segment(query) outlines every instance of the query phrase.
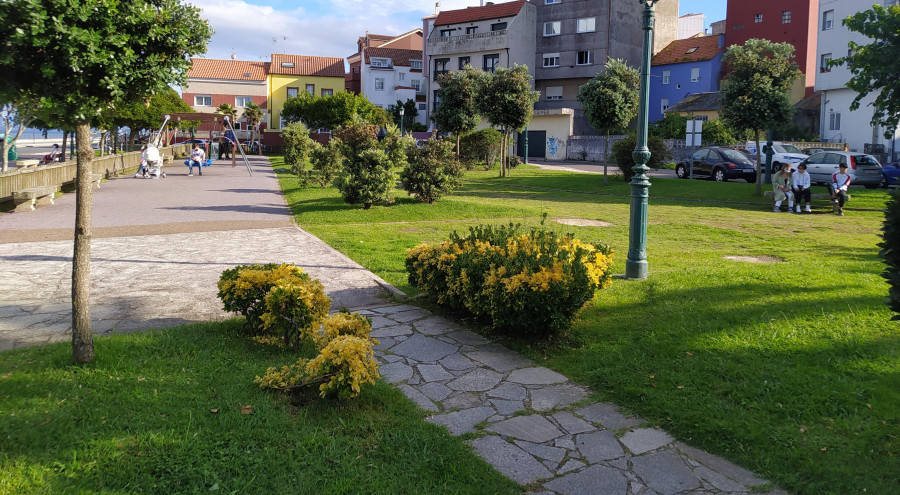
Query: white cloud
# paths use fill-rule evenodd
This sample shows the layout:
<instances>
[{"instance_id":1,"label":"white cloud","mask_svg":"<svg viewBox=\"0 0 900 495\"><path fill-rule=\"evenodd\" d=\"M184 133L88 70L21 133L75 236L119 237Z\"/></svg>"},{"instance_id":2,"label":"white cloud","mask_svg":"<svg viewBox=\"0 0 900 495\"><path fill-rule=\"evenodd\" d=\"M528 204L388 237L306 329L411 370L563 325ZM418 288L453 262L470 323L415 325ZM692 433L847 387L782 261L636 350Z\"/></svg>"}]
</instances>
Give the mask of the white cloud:
<instances>
[{"instance_id":1,"label":"white cloud","mask_svg":"<svg viewBox=\"0 0 900 495\"><path fill-rule=\"evenodd\" d=\"M356 51L356 39L367 31L380 34L400 34L421 26L421 18L434 12L434 0L307 0L291 10L280 10L270 5L264 6L255 5L239 0L191 0L193 4L202 10L202 16L210 22L216 32L210 42L206 56L210 58L229 58L233 52L240 60L269 60L271 52L339 57L344 58ZM441 10L450 10L478 4L478 0L441 0Z\"/></svg>"}]
</instances>

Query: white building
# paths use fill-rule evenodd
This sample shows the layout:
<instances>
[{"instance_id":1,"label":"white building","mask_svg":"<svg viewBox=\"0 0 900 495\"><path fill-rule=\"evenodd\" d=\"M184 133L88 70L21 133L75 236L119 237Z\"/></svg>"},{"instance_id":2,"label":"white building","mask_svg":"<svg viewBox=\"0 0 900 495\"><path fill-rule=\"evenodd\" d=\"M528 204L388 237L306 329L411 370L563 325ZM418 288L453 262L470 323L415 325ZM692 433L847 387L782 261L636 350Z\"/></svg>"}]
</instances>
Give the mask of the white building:
<instances>
[{"instance_id":1,"label":"white building","mask_svg":"<svg viewBox=\"0 0 900 495\"><path fill-rule=\"evenodd\" d=\"M678 19L677 30L677 39L684 39L699 35L704 34L705 15L701 13L698 14L691 13L680 16Z\"/></svg>"},{"instance_id":2,"label":"white building","mask_svg":"<svg viewBox=\"0 0 900 495\"><path fill-rule=\"evenodd\" d=\"M873 2L887 7L898 4L898 0L874 0L867 3L859 0L820 0L817 27L818 31L815 91L822 91L820 122L820 136L823 141L847 143L851 151L863 152L866 144L883 145L893 161L900 152L900 143L894 144L898 129L893 130L894 139L885 139L883 127L870 125L874 110L870 107L876 96L871 94L862 101L858 110L851 111L850 106L857 93L845 86L852 76L846 65L827 67L827 60L847 56L849 51L848 42L853 41L859 44L869 44L871 40L860 34L848 30L841 21L852 14L870 8Z\"/></svg>"}]
</instances>

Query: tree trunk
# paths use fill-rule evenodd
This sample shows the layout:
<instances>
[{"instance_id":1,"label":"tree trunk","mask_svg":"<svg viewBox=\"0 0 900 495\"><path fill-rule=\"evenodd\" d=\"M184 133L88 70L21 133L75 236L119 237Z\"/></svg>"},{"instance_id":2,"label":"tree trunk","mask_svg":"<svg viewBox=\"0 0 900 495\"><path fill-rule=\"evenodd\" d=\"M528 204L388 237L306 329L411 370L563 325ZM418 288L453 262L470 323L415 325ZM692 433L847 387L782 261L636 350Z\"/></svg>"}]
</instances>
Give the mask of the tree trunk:
<instances>
[{"instance_id":1,"label":"tree trunk","mask_svg":"<svg viewBox=\"0 0 900 495\"><path fill-rule=\"evenodd\" d=\"M72 275L72 344L73 358L76 362L85 363L92 361L94 357L90 311L90 254L92 231L91 219L92 199L92 164L93 152L91 145L90 120L84 120L76 126L77 160L76 193L76 210Z\"/></svg>"},{"instance_id":2,"label":"tree trunk","mask_svg":"<svg viewBox=\"0 0 900 495\"><path fill-rule=\"evenodd\" d=\"M609 129L607 129L606 136L605 150L604 157L604 186L608 186L607 167L608 169L608 160L610 152L610 134Z\"/></svg>"},{"instance_id":3,"label":"tree trunk","mask_svg":"<svg viewBox=\"0 0 900 495\"><path fill-rule=\"evenodd\" d=\"M456 159L459 160L460 158L460 149L461 135L458 131L456 138L457 136L456 149Z\"/></svg>"},{"instance_id":4,"label":"tree trunk","mask_svg":"<svg viewBox=\"0 0 900 495\"><path fill-rule=\"evenodd\" d=\"M760 132L757 128L755 131L755 138L757 154L757 174L756 187L755 196L762 196L762 177L763 165L761 161L762 157L762 151L760 145Z\"/></svg>"},{"instance_id":5,"label":"tree trunk","mask_svg":"<svg viewBox=\"0 0 900 495\"><path fill-rule=\"evenodd\" d=\"M69 131L63 131L63 137L61 149L61 152L59 160L62 162L66 161L66 150L69 133Z\"/></svg>"}]
</instances>

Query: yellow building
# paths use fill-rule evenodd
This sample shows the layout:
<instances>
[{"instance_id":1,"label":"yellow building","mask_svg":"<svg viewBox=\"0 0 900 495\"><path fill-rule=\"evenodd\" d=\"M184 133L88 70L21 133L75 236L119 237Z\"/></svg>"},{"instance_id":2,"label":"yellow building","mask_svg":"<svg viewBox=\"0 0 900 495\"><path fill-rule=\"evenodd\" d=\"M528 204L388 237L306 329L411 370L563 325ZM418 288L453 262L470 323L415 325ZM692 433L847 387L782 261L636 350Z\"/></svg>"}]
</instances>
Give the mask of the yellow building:
<instances>
[{"instance_id":1,"label":"yellow building","mask_svg":"<svg viewBox=\"0 0 900 495\"><path fill-rule=\"evenodd\" d=\"M299 95L300 91L305 91L314 95L323 96L345 91L345 75L344 62L343 58L278 54L272 54L268 78L268 114L269 118L267 132L280 132L283 126L281 119L281 111L287 99Z\"/></svg>"}]
</instances>

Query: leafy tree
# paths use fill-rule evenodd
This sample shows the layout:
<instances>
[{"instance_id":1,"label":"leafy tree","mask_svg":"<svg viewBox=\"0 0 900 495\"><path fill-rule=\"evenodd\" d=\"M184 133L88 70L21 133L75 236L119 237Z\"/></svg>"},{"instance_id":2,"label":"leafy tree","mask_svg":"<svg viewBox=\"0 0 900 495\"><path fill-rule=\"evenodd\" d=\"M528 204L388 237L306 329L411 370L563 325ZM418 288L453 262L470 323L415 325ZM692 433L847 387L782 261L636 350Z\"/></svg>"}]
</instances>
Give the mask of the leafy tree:
<instances>
[{"instance_id":1,"label":"leafy tree","mask_svg":"<svg viewBox=\"0 0 900 495\"><path fill-rule=\"evenodd\" d=\"M129 127L128 141L129 149L133 149L135 140L138 134L146 130L156 130L161 127L164 114L193 112L193 110L178 94L172 87L165 87L152 95L147 101L128 101L119 104L105 113L110 114L109 121L116 127ZM187 128L194 128L199 125L199 121L183 121L179 124Z\"/></svg>"},{"instance_id":2,"label":"leafy tree","mask_svg":"<svg viewBox=\"0 0 900 495\"><path fill-rule=\"evenodd\" d=\"M723 119L714 119L703 123L702 134L703 140L709 145L729 146L738 143L739 139L734 132Z\"/></svg>"},{"instance_id":3,"label":"leafy tree","mask_svg":"<svg viewBox=\"0 0 900 495\"><path fill-rule=\"evenodd\" d=\"M638 89L640 84L639 72L626 64L624 60L610 58L606 63L604 72L600 73L584 85L579 88L577 99L582 103L585 115L592 127L601 132L606 132L606 156L604 160L604 184L608 186L607 171L607 166L610 150L609 132L623 129L637 116L639 99Z\"/></svg>"},{"instance_id":4,"label":"leafy tree","mask_svg":"<svg viewBox=\"0 0 900 495\"><path fill-rule=\"evenodd\" d=\"M460 141L460 159L469 169L474 168L476 163L482 163L485 170L490 170L497 160L499 153L499 146L501 138L499 131L491 128L485 128L477 131L471 132L462 137Z\"/></svg>"},{"instance_id":5,"label":"leafy tree","mask_svg":"<svg viewBox=\"0 0 900 495\"><path fill-rule=\"evenodd\" d=\"M364 121L384 128L390 121L390 117L385 110L377 107L364 96L348 92L339 92L332 95L320 96L310 94L302 91L297 97L290 98L285 102L282 112L282 117L288 122L297 122L301 121L311 130L323 128L333 130L352 124L356 121Z\"/></svg>"},{"instance_id":6,"label":"leafy tree","mask_svg":"<svg viewBox=\"0 0 900 495\"><path fill-rule=\"evenodd\" d=\"M238 112L236 108L232 105L228 103L222 103L216 108L215 113L224 115L229 117L232 123L233 122Z\"/></svg>"},{"instance_id":7,"label":"leafy tree","mask_svg":"<svg viewBox=\"0 0 900 495\"><path fill-rule=\"evenodd\" d=\"M90 123L101 112L129 98L142 100L171 83L185 84L191 55L204 53L212 31L196 7L181 4L178 0L133 0L126 2L110 0L4 0L0 5L0 92L0 101L39 101L35 114L48 122L60 122L63 128L75 129L77 144L77 190L72 283L73 357L77 362L89 362L94 358L89 297L92 187L91 183L93 152L91 146Z\"/></svg>"},{"instance_id":8,"label":"leafy tree","mask_svg":"<svg viewBox=\"0 0 900 495\"><path fill-rule=\"evenodd\" d=\"M478 107L482 115L494 126L500 128L501 134L501 176L507 176L509 168L507 158L510 132L522 132L533 117L533 105L539 100L539 93L532 90L527 66L518 65L511 69L497 68L493 76L487 77L480 93L478 103Z\"/></svg>"},{"instance_id":9,"label":"leafy tree","mask_svg":"<svg viewBox=\"0 0 900 495\"><path fill-rule=\"evenodd\" d=\"M403 122L403 127L405 132L412 132L415 119L418 115L417 103L411 99L407 99L405 103L397 100L396 104L391 106L389 110L394 125L400 126L400 109L404 109Z\"/></svg>"},{"instance_id":10,"label":"leafy tree","mask_svg":"<svg viewBox=\"0 0 900 495\"><path fill-rule=\"evenodd\" d=\"M401 173L401 180L406 191L421 201L431 204L445 194L450 194L459 185L462 172L459 162L455 159L452 144L435 137L427 141L422 147L412 146L407 149L407 165Z\"/></svg>"},{"instance_id":11,"label":"leafy tree","mask_svg":"<svg viewBox=\"0 0 900 495\"><path fill-rule=\"evenodd\" d=\"M467 65L464 69L443 74L438 77L439 88L436 95L438 101L437 106L431 117L432 120L440 131L455 134L457 138L456 147L457 159L460 155L460 137L465 134L475 129L481 120L478 96L481 91L486 79L486 74Z\"/></svg>"},{"instance_id":12,"label":"leafy tree","mask_svg":"<svg viewBox=\"0 0 900 495\"><path fill-rule=\"evenodd\" d=\"M255 103L250 102L245 105L244 109L243 116L251 132L251 143L256 140L260 139L258 129L264 115L263 109ZM262 152L262 146L257 147L260 155Z\"/></svg>"},{"instance_id":13,"label":"leafy tree","mask_svg":"<svg viewBox=\"0 0 900 495\"><path fill-rule=\"evenodd\" d=\"M683 139L686 133L686 123L688 118L672 111L665 114L663 118L649 124L648 128L649 135L659 137L662 139Z\"/></svg>"},{"instance_id":14,"label":"leafy tree","mask_svg":"<svg viewBox=\"0 0 900 495\"><path fill-rule=\"evenodd\" d=\"M789 43L776 43L761 39L751 39L741 46L732 46L726 52L722 61L729 69L721 88L721 98L722 116L729 125L738 131L753 130L758 150L761 131L786 124L791 120L792 110L788 97L793 81L801 75L796 63L792 60L794 49ZM763 168L761 161L762 153L758 153L756 194L761 195L761 175Z\"/></svg>"},{"instance_id":15,"label":"leafy tree","mask_svg":"<svg viewBox=\"0 0 900 495\"><path fill-rule=\"evenodd\" d=\"M829 65L834 66L847 63L853 76L846 85L858 93L851 105L849 110L857 110L862 100L872 93L877 93L873 104L874 113L870 123L874 126L883 126L886 138L890 139L900 123L900 58L900 6L896 5L886 8L875 3L870 10L859 12L841 21L849 30L860 33L874 41L864 46L850 40L849 45L850 52L848 56L830 61Z\"/></svg>"}]
</instances>

